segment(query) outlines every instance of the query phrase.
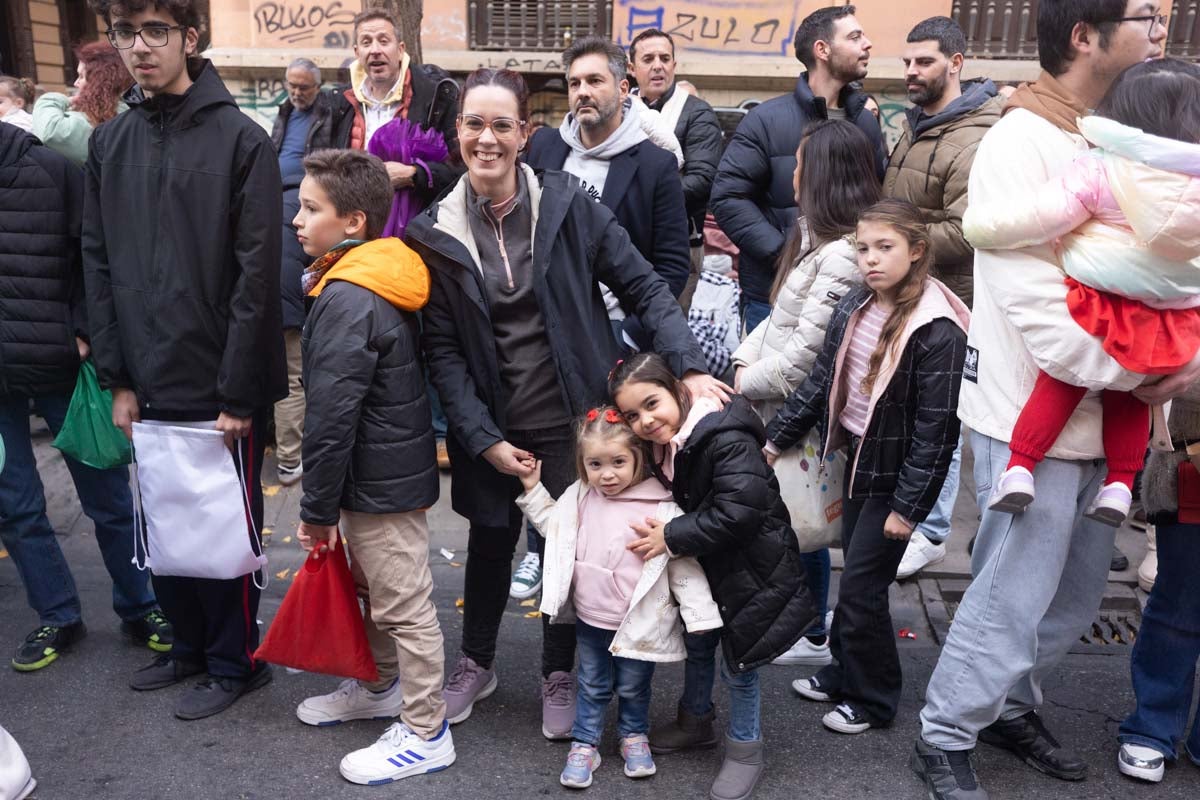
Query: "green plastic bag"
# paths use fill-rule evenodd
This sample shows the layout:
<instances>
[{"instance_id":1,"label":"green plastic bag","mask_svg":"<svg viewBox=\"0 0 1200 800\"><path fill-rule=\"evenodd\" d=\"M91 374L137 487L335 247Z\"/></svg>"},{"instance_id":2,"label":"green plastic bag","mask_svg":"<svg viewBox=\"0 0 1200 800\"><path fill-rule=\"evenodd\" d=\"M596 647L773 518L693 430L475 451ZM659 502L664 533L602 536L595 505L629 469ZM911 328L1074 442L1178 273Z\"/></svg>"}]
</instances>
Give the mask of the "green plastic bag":
<instances>
[{"instance_id":1,"label":"green plastic bag","mask_svg":"<svg viewBox=\"0 0 1200 800\"><path fill-rule=\"evenodd\" d=\"M90 359L81 364L77 381L62 428L52 444L64 454L93 468L106 469L131 463L132 453L129 440L112 422L112 392L100 388L96 372Z\"/></svg>"}]
</instances>

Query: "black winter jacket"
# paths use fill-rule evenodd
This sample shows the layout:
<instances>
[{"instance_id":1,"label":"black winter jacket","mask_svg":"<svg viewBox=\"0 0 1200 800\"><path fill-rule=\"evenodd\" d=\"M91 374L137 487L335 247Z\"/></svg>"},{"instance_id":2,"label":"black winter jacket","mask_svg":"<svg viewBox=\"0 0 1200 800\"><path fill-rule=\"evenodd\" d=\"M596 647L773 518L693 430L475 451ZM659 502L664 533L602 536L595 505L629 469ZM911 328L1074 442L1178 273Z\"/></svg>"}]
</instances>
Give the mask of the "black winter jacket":
<instances>
[{"instance_id":1,"label":"black winter jacket","mask_svg":"<svg viewBox=\"0 0 1200 800\"><path fill-rule=\"evenodd\" d=\"M676 157L647 139L615 156L611 161L600 203L611 210L639 253L667 283L676 298L682 293L690 273L690 257L687 216ZM535 133L530 141L526 161L534 170L562 170L571 150L557 129L545 128Z\"/></svg>"},{"instance_id":2,"label":"black winter jacket","mask_svg":"<svg viewBox=\"0 0 1200 800\"><path fill-rule=\"evenodd\" d=\"M80 365L75 337L87 338L79 239L83 200L82 171L63 156L40 143L37 138L13 125L0 124L0 397L67 393L72 392Z\"/></svg>"},{"instance_id":3,"label":"black winter jacket","mask_svg":"<svg viewBox=\"0 0 1200 800\"><path fill-rule=\"evenodd\" d=\"M349 131L354 118L354 109L344 96L342 89L320 90L312 107L314 114L306 138L305 155L315 150L331 148L344 148L343 142L349 138ZM294 109L291 99L286 99L280 106L271 133L272 144L277 154L282 146L288 122Z\"/></svg>"},{"instance_id":4,"label":"black winter jacket","mask_svg":"<svg viewBox=\"0 0 1200 800\"><path fill-rule=\"evenodd\" d=\"M790 648L816 620L817 612L806 583L797 540L775 476L761 453L766 438L761 421L747 399L737 394L723 410L703 417L674 458L673 497L685 513L666 524L666 544L673 555L697 557L704 569L725 626L722 639L726 661L734 672L744 672L770 662Z\"/></svg>"},{"instance_id":5,"label":"black winter jacket","mask_svg":"<svg viewBox=\"0 0 1200 800\"><path fill-rule=\"evenodd\" d=\"M611 212L585 194L571 175L550 171L536 175L525 167L537 221L533 241L535 294L545 322L564 403L573 415L582 414L605 398L607 375L622 353L613 337L598 282L603 282L647 323L653 334L655 347L679 377L692 370L706 372L704 357L667 285L640 256ZM510 418L519 422L521 409L509 410L498 367L492 323L478 267L467 245L465 186L462 182L449 194L411 221L405 239L421 256L431 272L431 297L423 312L423 343L431 374L448 420L453 509L478 525L507 527L511 503L521 490L516 478L498 473L482 456L483 451L504 439Z\"/></svg>"},{"instance_id":6,"label":"black winter jacket","mask_svg":"<svg viewBox=\"0 0 1200 800\"><path fill-rule=\"evenodd\" d=\"M712 186L722 153L723 133L715 112L709 104L698 97L688 94L674 131L683 151L684 161L681 178L687 213L693 234L702 232ZM681 91L675 83L658 101L648 106L660 112L676 91Z\"/></svg>"},{"instance_id":7,"label":"black winter jacket","mask_svg":"<svg viewBox=\"0 0 1200 800\"><path fill-rule=\"evenodd\" d=\"M136 85L125 97L129 111L98 127L89 141L82 246L93 356L102 387L134 388L143 409L200 419L215 419L222 410L243 418L287 395L287 381L280 311L281 185L277 157L265 132L239 109L210 61L188 64L194 83L182 96L160 95L147 100Z\"/></svg>"},{"instance_id":8,"label":"black winter jacket","mask_svg":"<svg viewBox=\"0 0 1200 800\"><path fill-rule=\"evenodd\" d=\"M829 118L824 99L813 95L805 72L801 75L792 94L773 98L753 108L740 123L721 159L710 197L710 207L719 226L739 249L739 282L747 299L767 303L776 271L776 260L798 215L793 182L796 163L795 154L804 130L810 122ZM882 180L885 167L884 141L878 122L865 106L867 96L853 84L845 87L840 96L840 106L846 110L847 119L864 131L875 148L877 173Z\"/></svg>"},{"instance_id":9,"label":"black winter jacket","mask_svg":"<svg viewBox=\"0 0 1200 800\"><path fill-rule=\"evenodd\" d=\"M430 507L438 500L439 484L431 412L425 385L416 314L400 310L371 289L343 280L330 280L311 308L302 339L306 408L302 458L304 466L301 519L312 524L337 525L340 509L373 514L402 513ZM395 239L382 241L402 247ZM354 258L353 249L342 260Z\"/></svg>"},{"instance_id":10,"label":"black winter jacket","mask_svg":"<svg viewBox=\"0 0 1200 800\"><path fill-rule=\"evenodd\" d=\"M957 407L966 347L966 333L949 318L939 317L916 329L906 343L892 378L875 406L855 460L849 495L854 498L890 498L890 508L915 524L924 521L938 498L960 435ZM789 397L780 411L767 427L767 436L781 451L793 446L816 424L819 430L823 449L830 443L830 419L842 410L829 408L829 399L836 378L836 367L849 322L872 297L871 289L860 287L841 300L831 317L823 348L808 378ZM839 447L841 438L839 424L832 444Z\"/></svg>"},{"instance_id":11,"label":"black winter jacket","mask_svg":"<svg viewBox=\"0 0 1200 800\"><path fill-rule=\"evenodd\" d=\"M282 195L281 256L280 272L282 323L284 329L301 329L304 324L306 311L305 300L301 284L304 270L313 260L304 251L297 238L297 233L292 222L300 208L299 187L285 188Z\"/></svg>"}]
</instances>

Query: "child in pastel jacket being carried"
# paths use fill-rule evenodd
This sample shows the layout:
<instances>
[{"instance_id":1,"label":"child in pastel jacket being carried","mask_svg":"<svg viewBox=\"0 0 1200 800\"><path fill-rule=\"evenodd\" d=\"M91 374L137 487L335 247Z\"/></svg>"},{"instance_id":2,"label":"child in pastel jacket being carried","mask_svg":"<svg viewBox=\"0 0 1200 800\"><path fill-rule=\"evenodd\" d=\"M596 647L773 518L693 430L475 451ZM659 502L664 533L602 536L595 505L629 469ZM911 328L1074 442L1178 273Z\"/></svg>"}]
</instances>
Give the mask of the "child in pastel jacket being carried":
<instances>
[{"instance_id":1,"label":"child in pastel jacket being carried","mask_svg":"<svg viewBox=\"0 0 1200 800\"><path fill-rule=\"evenodd\" d=\"M591 409L579 424L576 448L579 479L555 501L540 482L540 461L522 481L525 491L516 502L546 540L541 611L555 623L575 621L579 656L578 692L572 746L560 782L569 788L587 788L600 761L598 749L606 708L615 692L618 696L618 728L626 777L640 778L655 774L656 768L648 746L649 708L654 662L685 659L683 630L693 633L720 628L723 623L702 569L694 558L670 558L665 554L646 561L626 547L638 538L631 526L651 518L666 522L682 514L669 492L651 473L648 451L614 407Z\"/></svg>"},{"instance_id":2,"label":"child in pastel jacket being carried","mask_svg":"<svg viewBox=\"0 0 1200 800\"><path fill-rule=\"evenodd\" d=\"M1152 377L1176 373L1200 351L1200 66L1168 58L1136 64L1120 74L1093 116L1079 120L1080 131L1096 148L1077 159L1067 171L1028 198L1012 198L1001 205L970 204L963 220L964 235L980 249L1014 249L1061 240L1061 263L1066 275L1068 308L1074 321L1101 340L1105 351L1127 370ZM1121 525L1129 513L1134 475L1142 468L1151 422L1146 406L1132 394L1080 385L1086 378L1065 382L1042 371L1017 421L1010 444L1011 458L989 501L989 508L1011 513L1022 513L1035 497L1032 471L1050 449L1088 389L1102 389L1103 439L1108 471L1105 482L1084 516L1115 527Z\"/></svg>"}]
</instances>

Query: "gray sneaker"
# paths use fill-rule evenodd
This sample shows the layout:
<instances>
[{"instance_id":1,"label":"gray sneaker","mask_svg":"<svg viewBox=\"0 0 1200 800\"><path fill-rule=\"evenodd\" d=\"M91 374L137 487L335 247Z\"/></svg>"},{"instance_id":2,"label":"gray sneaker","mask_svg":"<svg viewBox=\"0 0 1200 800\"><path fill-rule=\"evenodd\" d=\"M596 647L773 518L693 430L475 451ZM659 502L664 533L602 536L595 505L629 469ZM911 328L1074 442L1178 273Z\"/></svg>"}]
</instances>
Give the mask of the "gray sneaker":
<instances>
[{"instance_id":1,"label":"gray sneaker","mask_svg":"<svg viewBox=\"0 0 1200 800\"><path fill-rule=\"evenodd\" d=\"M542 692L543 735L549 740L559 740L570 739L574 723L576 699L576 678L571 672L555 671L547 678L543 679Z\"/></svg>"},{"instance_id":2,"label":"gray sneaker","mask_svg":"<svg viewBox=\"0 0 1200 800\"><path fill-rule=\"evenodd\" d=\"M471 714L475 703L492 695L497 688L498 682L494 669L481 667L472 659L464 654L460 653L454 669L446 683L443 694L446 705L446 718L450 724L458 724L468 719Z\"/></svg>"},{"instance_id":3,"label":"gray sneaker","mask_svg":"<svg viewBox=\"0 0 1200 800\"><path fill-rule=\"evenodd\" d=\"M918 737L910 762L910 769L926 783L928 800L988 800L988 793L979 785L971 757L972 751L946 751L928 744Z\"/></svg>"}]
</instances>

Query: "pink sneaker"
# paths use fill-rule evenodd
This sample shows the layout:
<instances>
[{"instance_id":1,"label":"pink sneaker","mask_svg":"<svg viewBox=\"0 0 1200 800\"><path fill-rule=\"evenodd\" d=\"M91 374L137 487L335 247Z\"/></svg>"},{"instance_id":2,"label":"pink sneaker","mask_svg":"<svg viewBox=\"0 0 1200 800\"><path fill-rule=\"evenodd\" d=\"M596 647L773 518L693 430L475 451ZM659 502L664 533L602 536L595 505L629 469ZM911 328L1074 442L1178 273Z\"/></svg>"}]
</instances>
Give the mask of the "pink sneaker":
<instances>
[{"instance_id":1,"label":"pink sneaker","mask_svg":"<svg viewBox=\"0 0 1200 800\"><path fill-rule=\"evenodd\" d=\"M543 735L549 740L559 740L570 739L575 719L576 689L576 678L571 672L555 671L547 678L543 679L542 686Z\"/></svg>"},{"instance_id":2,"label":"pink sneaker","mask_svg":"<svg viewBox=\"0 0 1200 800\"><path fill-rule=\"evenodd\" d=\"M1132 494L1130 488L1121 482L1112 482L1103 485L1084 515L1085 517L1113 527L1120 527L1129 515L1132 499Z\"/></svg>"},{"instance_id":3,"label":"pink sneaker","mask_svg":"<svg viewBox=\"0 0 1200 800\"><path fill-rule=\"evenodd\" d=\"M1015 514L1022 513L1035 499L1034 479L1030 471L1022 466L1015 466L1007 469L1002 473L988 503L988 509L994 510L1005 513Z\"/></svg>"},{"instance_id":4,"label":"pink sneaker","mask_svg":"<svg viewBox=\"0 0 1200 800\"><path fill-rule=\"evenodd\" d=\"M446 683L443 694L446 705L446 717L450 724L455 724L465 721L472 713L474 703L488 697L496 691L498 680L493 669L483 668L465 654L460 653L454 669Z\"/></svg>"}]
</instances>

